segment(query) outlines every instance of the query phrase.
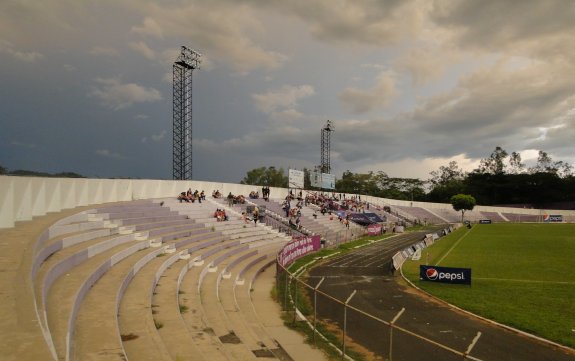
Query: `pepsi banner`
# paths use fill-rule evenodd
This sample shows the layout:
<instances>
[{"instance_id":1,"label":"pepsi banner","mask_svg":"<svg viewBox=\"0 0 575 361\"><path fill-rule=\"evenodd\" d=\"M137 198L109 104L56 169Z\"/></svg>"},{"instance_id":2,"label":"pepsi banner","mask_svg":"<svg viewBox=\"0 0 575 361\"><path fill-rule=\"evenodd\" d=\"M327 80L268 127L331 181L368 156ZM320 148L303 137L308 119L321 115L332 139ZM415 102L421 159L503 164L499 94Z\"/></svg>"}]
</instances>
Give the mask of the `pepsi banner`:
<instances>
[{"instance_id":1,"label":"pepsi banner","mask_svg":"<svg viewBox=\"0 0 575 361\"><path fill-rule=\"evenodd\" d=\"M462 268L442 267L436 266L420 265L420 279L424 281L437 282L443 283L458 284L464 284L471 285L471 269L466 268Z\"/></svg>"},{"instance_id":2,"label":"pepsi banner","mask_svg":"<svg viewBox=\"0 0 575 361\"><path fill-rule=\"evenodd\" d=\"M544 215L544 222L563 222L563 218L562 215L546 215L548 214Z\"/></svg>"}]
</instances>

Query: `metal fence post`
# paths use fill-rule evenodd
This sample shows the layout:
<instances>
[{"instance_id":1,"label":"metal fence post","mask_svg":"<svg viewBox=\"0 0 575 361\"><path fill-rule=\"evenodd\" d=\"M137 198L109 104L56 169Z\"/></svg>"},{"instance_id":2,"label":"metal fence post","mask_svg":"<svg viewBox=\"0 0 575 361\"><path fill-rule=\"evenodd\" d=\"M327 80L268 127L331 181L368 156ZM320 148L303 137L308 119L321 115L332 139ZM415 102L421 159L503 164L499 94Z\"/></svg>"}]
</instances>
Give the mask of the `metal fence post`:
<instances>
[{"instance_id":1,"label":"metal fence post","mask_svg":"<svg viewBox=\"0 0 575 361\"><path fill-rule=\"evenodd\" d=\"M288 280L291 276L287 270L285 269L284 268L285 274L285 278L284 297L284 311L288 311L287 304L288 284Z\"/></svg>"},{"instance_id":2,"label":"metal fence post","mask_svg":"<svg viewBox=\"0 0 575 361\"><path fill-rule=\"evenodd\" d=\"M297 311L297 293L298 295L297 288L298 282L297 277L294 277L295 282L294 293L294 312L293 323L297 322L296 321Z\"/></svg>"},{"instance_id":3,"label":"metal fence post","mask_svg":"<svg viewBox=\"0 0 575 361\"><path fill-rule=\"evenodd\" d=\"M325 277L322 277L321 279L315 287L314 290L314 314L313 333L313 342L315 346L315 339L317 331L316 325L317 315L317 291L321 284L325 279Z\"/></svg>"},{"instance_id":4,"label":"metal fence post","mask_svg":"<svg viewBox=\"0 0 575 361\"><path fill-rule=\"evenodd\" d=\"M464 352L464 356L463 361L467 360L467 357L472 350L475 345L479 339L482 333L479 330L469 346L468 345L468 349Z\"/></svg>"},{"instance_id":5,"label":"metal fence post","mask_svg":"<svg viewBox=\"0 0 575 361\"><path fill-rule=\"evenodd\" d=\"M344 323L343 330L342 349L342 360L346 359L345 358L345 339L347 323L347 306L351 299L354 295L355 295L356 291L355 289L348 298L344 304Z\"/></svg>"},{"instance_id":6,"label":"metal fence post","mask_svg":"<svg viewBox=\"0 0 575 361\"><path fill-rule=\"evenodd\" d=\"M393 319L390 323L390 337L389 356L389 361L392 361L392 349L393 339L392 341L393 330L394 324L399 318L405 310L403 307Z\"/></svg>"}]
</instances>

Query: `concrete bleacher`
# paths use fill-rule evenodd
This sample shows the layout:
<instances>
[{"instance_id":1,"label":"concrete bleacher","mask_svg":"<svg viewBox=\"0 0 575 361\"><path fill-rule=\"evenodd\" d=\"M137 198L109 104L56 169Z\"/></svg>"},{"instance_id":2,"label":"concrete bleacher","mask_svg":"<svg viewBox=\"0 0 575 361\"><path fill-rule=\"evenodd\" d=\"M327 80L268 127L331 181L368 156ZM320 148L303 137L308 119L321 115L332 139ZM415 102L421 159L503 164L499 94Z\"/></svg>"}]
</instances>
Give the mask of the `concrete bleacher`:
<instances>
[{"instance_id":1,"label":"concrete bleacher","mask_svg":"<svg viewBox=\"0 0 575 361\"><path fill-rule=\"evenodd\" d=\"M245 275L262 263L274 260L278 251L290 238L264 225L246 224L234 210L228 209L229 221L217 222L212 214L222 205L212 202L180 204L172 199L158 199L153 201L136 201L87 210L59 221L43 233L34 246L35 252L31 265L36 307L44 337L54 359L70 360L76 358L121 360L130 359L155 360L197 357L209 350L211 356L203 359L256 358L275 346L275 341L259 340L248 320L229 313L229 309L214 310L209 297L220 297L220 285L227 305L233 304L230 292L238 284L243 284ZM197 292L204 322L192 326L183 316L184 298ZM197 330L199 325L214 332L204 343ZM200 269L191 285L186 282L188 271L195 268ZM237 342L229 343L223 342L231 333Z\"/></svg>"},{"instance_id":2,"label":"concrete bleacher","mask_svg":"<svg viewBox=\"0 0 575 361\"><path fill-rule=\"evenodd\" d=\"M541 222L542 220L542 216L540 215L527 214L515 213L502 213L502 216L509 220L511 222Z\"/></svg>"},{"instance_id":3,"label":"concrete bleacher","mask_svg":"<svg viewBox=\"0 0 575 361\"><path fill-rule=\"evenodd\" d=\"M276 304L268 300L273 268L268 266L274 261L278 249L290 239L265 225L242 222L240 205L229 207L220 200L209 199L201 203L179 203L174 199L180 189L186 189L190 186L182 181L80 179L76 180L0 176L0 299L3 305L0 309L2 360L69 360L74 359L145 360L172 360L193 354L193 359L218 360L245 359L278 356L286 345ZM345 231L340 223L318 213L318 219L313 218L313 208L304 207L301 218L304 227L337 240ZM505 221L541 221L541 211L529 209L514 210L480 206L475 210L484 218L499 216ZM247 186L193 181L193 188L205 189L208 195L214 188L240 195ZM288 352L296 359L322 359L301 341ZM416 203L416 207L425 208L442 217L449 205ZM225 208L231 220L218 223L213 216L214 208ZM271 193L279 198L264 204L270 209L275 202L282 212L278 200L287 194L287 190L274 188ZM408 206L407 202L369 199L370 203ZM563 214L566 221L575 219L575 212L550 211L546 214Z\"/></svg>"},{"instance_id":4,"label":"concrete bleacher","mask_svg":"<svg viewBox=\"0 0 575 361\"><path fill-rule=\"evenodd\" d=\"M327 245L333 245L348 241L357 237L365 234L366 230L362 227L352 222L349 223L349 228L339 221L336 213L322 215L317 206L311 204L301 208L301 215L300 219L302 230L312 234L317 234L327 241ZM282 208L283 199L271 199L268 201L261 199L250 199L249 201L257 205L266 206L266 210L274 213L274 216L282 219L287 225L289 218L285 216L285 212ZM297 201L293 200L290 204L291 207L296 207Z\"/></svg>"},{"instance_id":5,"label":"concrete bleacher","mask_svg":"<svg viewBox=\"0 0 575 361\"><path fill-rule=\"evenodd\" d=\"M424 208L419 207L405 206L394 206L394 208L398 208L404 213L410 215L412 221L416 220L420 223L425 224L444 224L450 222L446 219Z\"/></svg>"},{"instance_id":6,"label":"concrete bleacher","mask_svg":"<svg viewBox=\"0 0 575 361\"><path fill-rule=\"evenodd\" d=\"M493 222L498 222L496 223L503 222L507 222L510 220L506 218L501 214L502 213L496 212L482 211L481 213L483 217L482 219L488 219L492 221Z\"/></svg>"}]
</instances>

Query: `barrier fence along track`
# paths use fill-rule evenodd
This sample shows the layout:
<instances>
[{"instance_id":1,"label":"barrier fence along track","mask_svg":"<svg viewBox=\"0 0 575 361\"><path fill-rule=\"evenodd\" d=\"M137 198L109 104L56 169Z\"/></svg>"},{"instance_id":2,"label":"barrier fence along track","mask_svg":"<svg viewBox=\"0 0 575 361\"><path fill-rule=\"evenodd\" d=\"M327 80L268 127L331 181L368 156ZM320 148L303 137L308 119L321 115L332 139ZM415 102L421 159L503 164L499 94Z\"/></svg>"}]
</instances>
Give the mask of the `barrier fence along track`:
<instances>
[{"instance_id":1,"label":"barrier fence along track","mask_svg":"<svg viewBox=\"0 0 575 361\"><path fill-rule=\"evenodd\" d=\"M445 354L441 360L466 360L481 361L481 359L469 355L472 345L465 351L460 351L396 324L397 320L405 309L396 314L394 318L388 321L369 313L350 304L351 299L355 293L346 296L348 300L341 300L319 289L321 285L321 281L314 286L297 277L304 273L309 263L292 273L288 269L290 265L282 266L278 258L276 264L276 288L278 292L278 300L285 312L293 311L293 322L296 322L297 316L303 317L312 331L314 343L316 333L326 341L330 338L322 334L316 325L327 326L336 324L342 334L338 342L331 342L331 346L337 349L342 358L352 359L346 353L346 337L344 328L346 323L349 323L347 313L353 311L356 317L362 317L361 323L374 322L381 328L381 341L386 343L389 351L389 360L392 361L392 348L397 356L399 353L398 348L392 347L394 343L392 335L394 330L400 333L394 337L409 337L419 342L424 343ZM330 303L334 306L341 308L342 322L321 317L317 312L321 307L317 301L318 296L323 298L323 304ZM308 295L312 295L311 302L305 302L301 300L302 290L306 291ZM306 318L313 318L312 323ZM362 342L356 339L356 343Z\"/></svg>"}]
</instances>

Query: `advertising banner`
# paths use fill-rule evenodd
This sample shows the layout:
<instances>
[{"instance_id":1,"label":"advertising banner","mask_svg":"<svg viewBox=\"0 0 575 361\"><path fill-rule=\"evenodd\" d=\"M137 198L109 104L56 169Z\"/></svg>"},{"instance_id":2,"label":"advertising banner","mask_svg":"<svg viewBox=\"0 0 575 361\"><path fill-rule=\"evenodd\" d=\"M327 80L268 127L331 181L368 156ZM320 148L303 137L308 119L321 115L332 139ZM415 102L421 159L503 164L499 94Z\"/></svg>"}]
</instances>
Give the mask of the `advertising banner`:
<instances>
[{"instance_id":1,"label":"advertising banner","mask_svg":"<svg viewBox=\"0 0 575 361\"><path fill-rule=\"evenodd\" d=\"M369 213L363 213L371 222L376 223L384 222L385 220L381 218L378 214L374 213Z\"/></svg>"},{"instance_id":2,"label":"advertising banner","mask_svg":"<svg viewBox=\"0 0 575 361\"><path fill-rule=\"evenodd\" d=\"M382 226L381 224L372 224L367 227L368 231L368 235L377 235L381 234Z\"/></svg>"},{"instance_id":3,"label":"advertising banner","mask_svg":"<svg viewBox=\"0 0 575 361\"><path fill-rule=\"evenodd\" d=\"M479 224L491 224L492 222L492 220L490 219L481 219L483 220L479 220Z\"/></svg>"},{"instance_id":4,"label":"advertising banner","mask_svg":"<svg viewBox=\"0 0 575 361\"><path fill-rule=\"evenodd\" d=\"M544 222L563 222L563 218L562 215L544 215Z\"/></svg>"},{"instance_id":5,"label":"advertising banner","mask_svg":"<svg viewBox=\"0 0 575 361\"><path fill-rule=\"evenodd\" d=\"M321 240L319 235L313 235L315 236L303 237L297 238L295 237L281 250L278 256L278 260L279 264L285 267L289 265L299 258L316 251L320 249L321 246L320 241Z\"/></svg>"},{"instance_id":6,"label":"advertising banner","mask_svg":"<svg viewBox=\"0 0 575 361\"><path fill-rule=\"evenodd\" d=\"M302 171L297 170L293 169L288 169L288 174L289 188L299 188L303 189L304 187L304 172Z\"/></svg>"},{"instance_id":7,"label":"advertising banner","mask_svg":"<svg viewBox=\"0 0 575 361\"><path fill-rule=\"evenodd\" d=\"M320 188L322 187L322 183L321 178L322 180L321 173L317 171L312 171L310 174L310 185L313 187Z\"/></svg>"},{"instance_id":8,"label":"advertising banner","mask_svg":"<svg viewBox=\"0 0 575 361\"><path fill-rule=\"evenodd\" d=\"M349 216L349 220L355 223L362 225L367 225L373 223L362 213L351 213L347 216Z\"/></svg>"},{"instance_id":9,"label":"advertising banner","mask_svg":"<svg viewBox=\"0 0 575 361\"><path fill-rule=\"evenodd\" d=\"M397 252L392 258L393 267L396 269L399 269L405 260L405 258L401 252Z\"/></svg>"},{"instance_id":10,"label":"advertising banner","mask_svg":"<svg viewBox=\"0 0 575 361\"><path fill-rule=\"evenodd\" d=\"M313 187L325 189L334 190L335 188L335 183L336 179L334 174L323 173L316 171L312 171L310 174L310 185Z\"/></svg>"},{"instance_id":11,"label":"advertising banner","mask_svg":"<svg viewBox=\"0 0 575 361\"><path fill-rule=\"evenodd\" d=\"M420 279L424 281L436 282L454 284L464 284L471 285L471 269L466 268L462 268L442 267L436 266L420 265Z\"/></svg>"},{"instance_id":12,"label":"advertising banner","mask_svg":"<svg viewBox=\"0 0 575 361\"><path fill-rule=\"evenodd\" d=\"M322 180L321 179L322 184L322 188L324 189L328 189L332 190L335 189L335 175L331 174L323 173L321 174Z\"/></svg>"}]
</instances>

